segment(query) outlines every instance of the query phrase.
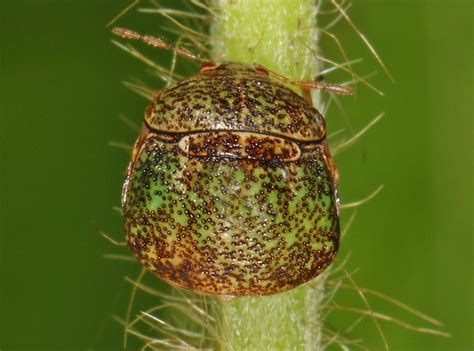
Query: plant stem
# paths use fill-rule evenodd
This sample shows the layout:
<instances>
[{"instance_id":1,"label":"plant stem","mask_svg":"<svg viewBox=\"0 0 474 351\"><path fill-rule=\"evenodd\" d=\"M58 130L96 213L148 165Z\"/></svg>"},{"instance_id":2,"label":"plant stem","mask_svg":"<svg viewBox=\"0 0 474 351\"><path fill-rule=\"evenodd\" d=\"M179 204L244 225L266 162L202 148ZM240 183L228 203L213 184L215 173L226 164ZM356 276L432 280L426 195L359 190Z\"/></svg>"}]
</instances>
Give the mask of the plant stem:
<instances>
[{"instance_id":1,"label":"plant stem","mask_svg":"<svg viewBox=\"0 0 474 351\"><path fill-rule=\"evenodd\" d=\"M324 295L324 281L323 277L318 277L311 283L287 292L272 296L258 297L245 297L221 302L222 324L221 329L222 349L227 351L234 350L321 350L322 329L321 314L321 306Z\"/></svg>"},{"instance_id":2,"label":"plant stem","mask_svg":"<svg viewBox=\"0 0 474 351\"><path fill-rule=\"evenodd\" d=\"M319 74L319 63L314 54L317 50L318 32L316 26L316 17L318 10L314 0L214 0L212 6L217 13L213 18L211 25L212 53L216 62L229 61L253 64L257 63L293 80L311 79ZM221 307L222 320L220 337L223 350L321 350L322 329L321 324L321 307L323 296L324 274L312 282L288 292L268 297L238 298L222 302Z\"/></svg>"},{"instance_id":3,"label":"plant stem","mask_svg":"<svg viewBox=\"0 0 474 351\"><path fill-rule=\"evenodd\" d=\"M214 16L211 28L211 36L214 59L218 61L232 61L252 64L257 63L294 80L314 78L319 71L319 62L315 59L313 50L317 51L318 33L316 26L317 7L314 0L214 0L214 6L218 11L218 16Z\"/></svg>"}]
</instances>

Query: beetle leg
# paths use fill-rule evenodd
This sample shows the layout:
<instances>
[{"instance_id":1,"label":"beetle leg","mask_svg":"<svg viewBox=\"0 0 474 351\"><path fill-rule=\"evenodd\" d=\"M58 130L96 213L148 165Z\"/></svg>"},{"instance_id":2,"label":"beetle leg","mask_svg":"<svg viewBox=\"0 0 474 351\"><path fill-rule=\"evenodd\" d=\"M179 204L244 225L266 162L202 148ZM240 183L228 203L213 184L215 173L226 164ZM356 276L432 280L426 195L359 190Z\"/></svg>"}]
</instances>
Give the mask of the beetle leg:
<instances>
[{"instance_id":1,"label":"beetle leg","mask_svg":"<svg viewBox=\"0 0 474 351\"><path fill-rule=\"evenodd\" d=\"M217 64L211 61L207 61L202 63L200 68L199 71L201 73L208 71L210 71L214 70L217 66Z\"/></svg>"},{"instance_id":2,"label":"beetle leg","mask_svg":"<svg viewBox=\"0 0 474 351\"><path fill-rule=\"evenodd\" d=\"M254 66L254 70L259 74L263 76L268 76L269 74L269 70L261 65L255 64Z\"/></svg>"},{"instance_id":3,"label":"beetle leg","mask_svg":"<svg viewBox=\"0 0 474 351\"><path fill-rule=\"evenodd\" d=\"M303 88L301 89L303 98L311 105L309 106L313 106L313 102L311 94L311 90L309 89Z\"/></svg>"},{"instance_id":4,"label":"beetle leg","mask_svg":"<svg viewBox=\"0 0 474 351\"><path fill-rule=\"evenodd\" d=\"M155 102L158 100L161 94L161 91L157 90L155 91L153 91L152 96L152 101Z\"/></svg>"}]
</instances>

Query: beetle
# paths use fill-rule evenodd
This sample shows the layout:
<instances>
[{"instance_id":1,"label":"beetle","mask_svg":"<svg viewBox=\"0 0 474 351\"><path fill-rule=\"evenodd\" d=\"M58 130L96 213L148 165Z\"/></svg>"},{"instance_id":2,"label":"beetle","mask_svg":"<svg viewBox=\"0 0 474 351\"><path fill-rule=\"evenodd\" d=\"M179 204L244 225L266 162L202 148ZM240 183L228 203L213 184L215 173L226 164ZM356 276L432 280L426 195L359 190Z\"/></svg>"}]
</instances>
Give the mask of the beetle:
<instances>
[{"instance_id":1,"label":"beetle","mask_svg":"<svg viewBox=\"0 0 474 351\"><path fill-rule=\"evenodd\" d=\"M122 204L126 237L130 251L146 268L172 285L188 289L200 294L236 296L274 294L291 289L311 280L323 271L334 259L339 246L339 202L337 190L338 173L329 153L324 116L311 103L310 89L319 88L343 94L350 93L350 88L325 84L318 81L293 82L260 66L229 62L217 64L197 57L182 48L173 48L162 40L117 27L113 32L124 38L141 40L151 45L174 50L176 54L203 62L198 74L155 94L145 113L143 127L133 149L122 194ZM302 88L303 97L296 93L289 85Z\"/></svg>"}]
</instances>

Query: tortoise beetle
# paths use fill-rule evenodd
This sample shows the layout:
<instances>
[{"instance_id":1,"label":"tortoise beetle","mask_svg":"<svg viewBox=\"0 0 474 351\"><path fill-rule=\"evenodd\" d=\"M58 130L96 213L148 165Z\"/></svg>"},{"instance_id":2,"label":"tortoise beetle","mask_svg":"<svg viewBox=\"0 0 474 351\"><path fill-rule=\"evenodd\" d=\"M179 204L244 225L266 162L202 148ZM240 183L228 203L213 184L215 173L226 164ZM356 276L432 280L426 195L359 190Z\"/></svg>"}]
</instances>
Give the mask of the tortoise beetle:
<instances>
[{"instance_id":1,"label":"tortoise beetle","mask_svg":"<svg viewBox=\"0 0 474 351\"><path fill-rule=\"evenodd\" d=\"M315 82L292 82L260 66L235 63L216 64L196 57L179 47L174 51L179 55L203 61L199 74L155 94L152 102L146 110L143 127L134 147L123 189L122 204L127 242L132 253L145 267L170 284L204 294L235 296L272 294L289 290L314 278L334 260L339 244L339 208L337 190L337 171L329 153L324 117L312 106L309 89L320 88L347 94L349 89ZM114 33L125 38L142 40L152 45L167 48L171 46L160 40L124 29L115 29ZM302 88L305 99L288 87L289 82Z\"/></svg>"}]
</instances>

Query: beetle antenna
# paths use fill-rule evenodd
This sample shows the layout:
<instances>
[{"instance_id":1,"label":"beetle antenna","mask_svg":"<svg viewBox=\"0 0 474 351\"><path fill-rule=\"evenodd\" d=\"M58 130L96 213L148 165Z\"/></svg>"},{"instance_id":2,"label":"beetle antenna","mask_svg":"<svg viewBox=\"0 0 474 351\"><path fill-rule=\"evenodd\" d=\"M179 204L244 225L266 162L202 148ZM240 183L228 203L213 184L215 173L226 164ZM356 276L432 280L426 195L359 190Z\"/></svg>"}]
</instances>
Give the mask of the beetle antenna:
<instances>
[{"instance_id":1,"label":"beetle antenna","mask_svg":"<svg viewBox=\"0 0 474 351\"><path fill-rule=\"evenodd\" d=\"M290 79L267 68L259 65L255 65L255 69L262 69L269 73L273 77L285 83L294 85L306 91L316 89L324 90L326 91L335 93L339 95L352 95L353 91L350 87L339 85L331 84L327 84L322 82L323 76L317 76L314 80L300 81L290 80Z\"/></svg>"},{"instance_id":2,"label":"beetle antenna","mask_svg":"<svg viewBox=\"0 0 474 351\"><path fill-rule=\"evenodd\" d=\"M187 50L181 47L175 47L161 39L148 35L142 35L134 31L128 29L120 28L114 28L112 31L114 34L123 38L128 39L141 41L151 46L164 49L171 50L179 56L184 57L191 60L196 61L203 63L209 62L209 60L200 57L193 54Z\"/></svg>"},{"instance_id":3,"label":"beetle antenna","mask_svg":"<svg viewBox=\"0 0 474 351\"><path fill-rule=\"evenodd\" d=\"M352 95L354 90L349 87L341 85L329 84L323 83L317 79L312 81L311 80L307 81L291 81L291 83L303 89L318 89L323 90L341 95Z\"/></svg>"}]
</instances>

